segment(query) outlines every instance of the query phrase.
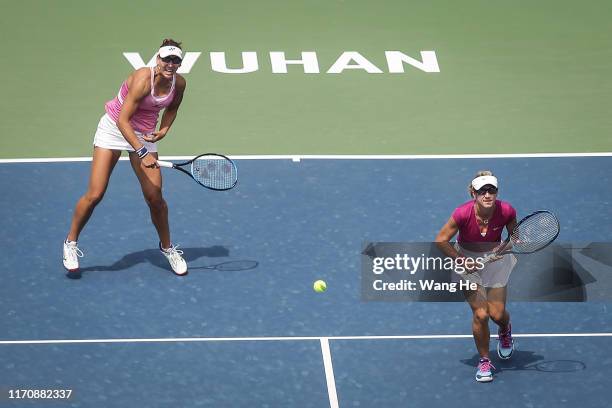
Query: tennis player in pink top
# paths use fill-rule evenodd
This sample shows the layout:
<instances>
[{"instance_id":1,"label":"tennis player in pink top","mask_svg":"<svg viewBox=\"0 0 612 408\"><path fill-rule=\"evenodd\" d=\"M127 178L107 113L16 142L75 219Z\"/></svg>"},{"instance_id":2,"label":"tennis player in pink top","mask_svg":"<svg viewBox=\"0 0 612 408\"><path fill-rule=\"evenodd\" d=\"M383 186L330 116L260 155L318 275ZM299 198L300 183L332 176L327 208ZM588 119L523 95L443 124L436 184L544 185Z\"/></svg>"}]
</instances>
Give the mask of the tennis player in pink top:
<instances>
[{"instance_id":1,"label":"tennis player in pink top","mask_svg":"<svg viewBox=\"0 0 612 408\"><path fill-rule=\"evenodd\" d=\"M94 139L94 148L89 185L85 194L78 200L72 219L70 230L63 245L63 265L69 271L68 277L79 278L79 259L83 254L76 244L79 236L97 204L101 201L105 192L112 172L123 151L128 151L131 165L139 181L145 200L149 207L152 221L158 233L161 253L167 258L174 273L181 276L187 274L187 265L182 256L182 252L171 241L168 217L168 207L162 195L162 176L157 161L157 142L166 136L176 117L186 85L185 79L176 72L181 64L183 55L180 43L170 39L165 39L158 51L155 67L144 67L133 72L122 84L116 97L105 104L105 113L100 120ZM163 110L160 126L157 130L158 114Z\"/></svg>"},{"instance_id":2,"label":"tennis player in pink top","mask_svg":"<svg viewBox=\"0 0 612 408\"><path fill-rule=\"evenodd\" d=\"M467 257L476 258L492 252L500 245L502 233L505 227L510 233L516 226L516 211L509 203L497 199L498 189L498 179L489 171L480 171L471 182L468 189L472 199L455 209L451 216L435 238L438 246L447 256L455 258ZM510 315L506 309L506 289L510 274L516 263L516 258L512 255L506 255L497 258L480 269L476 266L463 275L453 274L454 281L463 279L477 284L477 290L463 292L473 312L472 330L477 349L480 356L476 377L479 382L493 381L493 367L489 358L489 346L490 336L488 324L489 318L499 326L497 352L500 359L509 359L513 353L514 345L511 333ZM449 241L458 233L457 244L453 246Z\"/></svg>"}]
</instances>

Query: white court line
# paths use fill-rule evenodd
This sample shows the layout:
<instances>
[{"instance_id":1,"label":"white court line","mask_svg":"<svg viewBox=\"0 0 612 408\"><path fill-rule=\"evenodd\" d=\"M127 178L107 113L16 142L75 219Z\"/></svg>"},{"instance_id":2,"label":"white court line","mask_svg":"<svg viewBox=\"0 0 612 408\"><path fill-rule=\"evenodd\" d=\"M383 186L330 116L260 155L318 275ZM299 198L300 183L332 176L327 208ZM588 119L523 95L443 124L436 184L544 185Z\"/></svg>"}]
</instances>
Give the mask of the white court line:
<instances>
[{"instance_id":1,"label":"white court line","mask_svg":"<svg viewBox=\"0 0 612 408\"><path fill-rule=\"evenodd\" d=\"M49 344L107 343L158 343L191 342L226 342L249 341L310 341L319 340L321 347L329 398L330 408L339 408L337 393L329 344L329 340L376 340L399 339L413 339L417 340L430 339L471 339L473 335L407 335L385 336L361 336L307 337L222 337L200 338L161 338L139 339L97 339L53 340L30 340L0 341L0 345ZM612 333L547 333L513 334L514 338L571 337L612 337ZM490 337L495 338L496 334Z\"/></svg>"},{"instance_id":2,"label":"white court line","mask_svg":"<svg viewBox=\"0 0 612 408\"><path fill-rule=\"evenodd\" d=\"M338 408L339 406L336 388L333 368L328 338L320 338L321 347L328 391L329 400L330 404L330 408Z\"/></svg>"},{"instance_id":3,"label":"white court line","mask_svg":"<svg viewBox=\"0 0 612 408\"><path fill-rule=\"evenodd\" d=\"M529 153L507 154L473 154L421 155L314 155L302 155L298 154L284 155L229 155L233 160L291 160L298 163L302 160L410 160L427 159L479 159L502 158L555 158L578 157L612 157L612 152L578 152L576 153ZM0 159L0 164L19 163L42 163L65 162L87 162L93 159L90 157L61 157L59 158L30 158L8 159ZM160 159L185 161L193 158L193 156L161 156ZM128 157L124 156L119 160L128 160Z\"/></svg>"},{"instance_id":4,"label":"white court line","mask_svg":"<svg viewBox=\"0 0 612 408\"><path fill-rule=\"evenodd\" d=\"M400 335L378 336L340 336L318 337L313 336L297 337L199 337L177 338L138 338L94 339L58 339L36 340L4 340L0 341L0 345L46 344L72 344L95 343L163 343L186 342L230 342L253 341L320 341L321 339L336 340L393 340L397 339L402 340L443 339L470 339L474 336L470 334L457 334L455 335ZM513 333L513 337L520 338L542 338L549 337L553 338L562 337L612 337L612 332L604 332L600 333L533 333L517 334ZM491 338L495 338L498 336L491 333Z\"/></svg>"}]
</instances>

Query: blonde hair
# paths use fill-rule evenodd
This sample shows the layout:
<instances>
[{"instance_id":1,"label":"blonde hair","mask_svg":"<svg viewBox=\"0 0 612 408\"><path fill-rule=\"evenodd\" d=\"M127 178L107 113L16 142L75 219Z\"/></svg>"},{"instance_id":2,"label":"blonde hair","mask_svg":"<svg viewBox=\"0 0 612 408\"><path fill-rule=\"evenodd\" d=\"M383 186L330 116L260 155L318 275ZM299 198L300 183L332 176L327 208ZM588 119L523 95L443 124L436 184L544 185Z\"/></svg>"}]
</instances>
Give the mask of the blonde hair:
<instances>
[{"instance_id":1,"label":"blonde hair","mask_svg":"<svg viewBox=\"0 0 612 408\"><path fill-rule=\"evenodd\" d=\"M494 176L494 175L491 171L487 170L481 170L476 173L476 175L471 179L473 180L478 177L485 176ZM468 192L472 198L473 196L474 198L475 191L472 185L472 184L471 180L467 188Z\"/></svg>"}]
</instances>

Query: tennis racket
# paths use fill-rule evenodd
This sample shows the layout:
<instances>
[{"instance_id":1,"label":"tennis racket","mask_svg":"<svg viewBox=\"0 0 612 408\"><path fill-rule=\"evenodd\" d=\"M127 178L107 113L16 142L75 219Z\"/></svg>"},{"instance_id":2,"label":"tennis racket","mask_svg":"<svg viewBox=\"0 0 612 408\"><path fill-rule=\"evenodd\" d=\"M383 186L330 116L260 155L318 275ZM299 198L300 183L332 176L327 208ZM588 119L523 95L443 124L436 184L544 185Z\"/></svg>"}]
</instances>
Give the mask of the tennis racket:
<instances>
[{"instance_id":1,"label":"tennis racket","mask_svg":"<svg viewBox=\"0 0 612 408\"><path fill-rule=\"evenodd\" d=\"M191 176L197 183L209 189L217 191L224 191L233 188L237 183L237 168L234 162L227 157L219 154L209 153L205 153L185 162L176 164L171 162L158 160L157 162L160 167L173 168Z\"/></svg>"},{"instance_id":2,"label":"tennis racket","mask_svg":"<svg viewBox=\"0 0 612 408\"><path fill-rule=\"evenodd\" d=\"M489 263L497 257L508 253L521 254L529 254L543 249L552 243L558 236L560 232L560 225L558 220L552 212L541 210L533 213L523 218L495 252L484 257L482 263Z\"/></svg>"}]
</instances>

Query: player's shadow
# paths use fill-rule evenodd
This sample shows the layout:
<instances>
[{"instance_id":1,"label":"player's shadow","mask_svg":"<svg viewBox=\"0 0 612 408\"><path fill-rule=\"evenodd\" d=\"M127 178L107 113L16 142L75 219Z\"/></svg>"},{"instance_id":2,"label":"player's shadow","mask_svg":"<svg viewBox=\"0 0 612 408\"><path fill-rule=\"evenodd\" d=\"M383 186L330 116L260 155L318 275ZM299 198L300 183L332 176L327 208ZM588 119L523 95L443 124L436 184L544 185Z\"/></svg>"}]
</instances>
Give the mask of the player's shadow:
<instances>
[{"instance_id":1,"label":"player's shadow","mask_svg":"<svg viewBox=\"0 0 612 408\"><path fill-rule=\"evenodd\" d=\"M166 270L171 270L168 262L158 249L149 249L131 253L126 255L111 265L101 265L85 267L80 269L80 273L89 272L116 271L122 271L130 268L136 265L146 263L153 265ZM203 247L180 248L183 252L183 258L189 263L203 257L213 258L229 256L229 250L222 246Z\"/></svg>"},{"instance_id":2,"label":"player's shadow","mask_svg":"<svg viewBox=\"0 0 612 408\"><path fill-rule=\"evenodd\" d=\"M500 360L496 354L491 355L492 362L495 367L495 372L531 370L536 370L542 372L571 372L580 371L586 369L586 364L577 360L545 360L545 357L532 351L515 350L510 360ZM472 367L477 367L479 360L479 355L475 354L469 359L465 359L461 360L462 363Z\"/></svg>"},{"instance_id":3,"label":"player's shadow","mask_svg":"<svg viewBox=\"0 0 612 408\"><path fill-rule=\"evenodd\" d=\"M524 369L539 362L544 361L544 356L537 354L533 351L515 350L512 355L512 358L508 360L500 360L495 352L491 353L491 359L497 370L498 371L502 371L505 369L519 370ZM480 358L478 354L474 354L471 358L461 360L462 363L473 367L477 367Z\"/></svg>"}]
</instances>

